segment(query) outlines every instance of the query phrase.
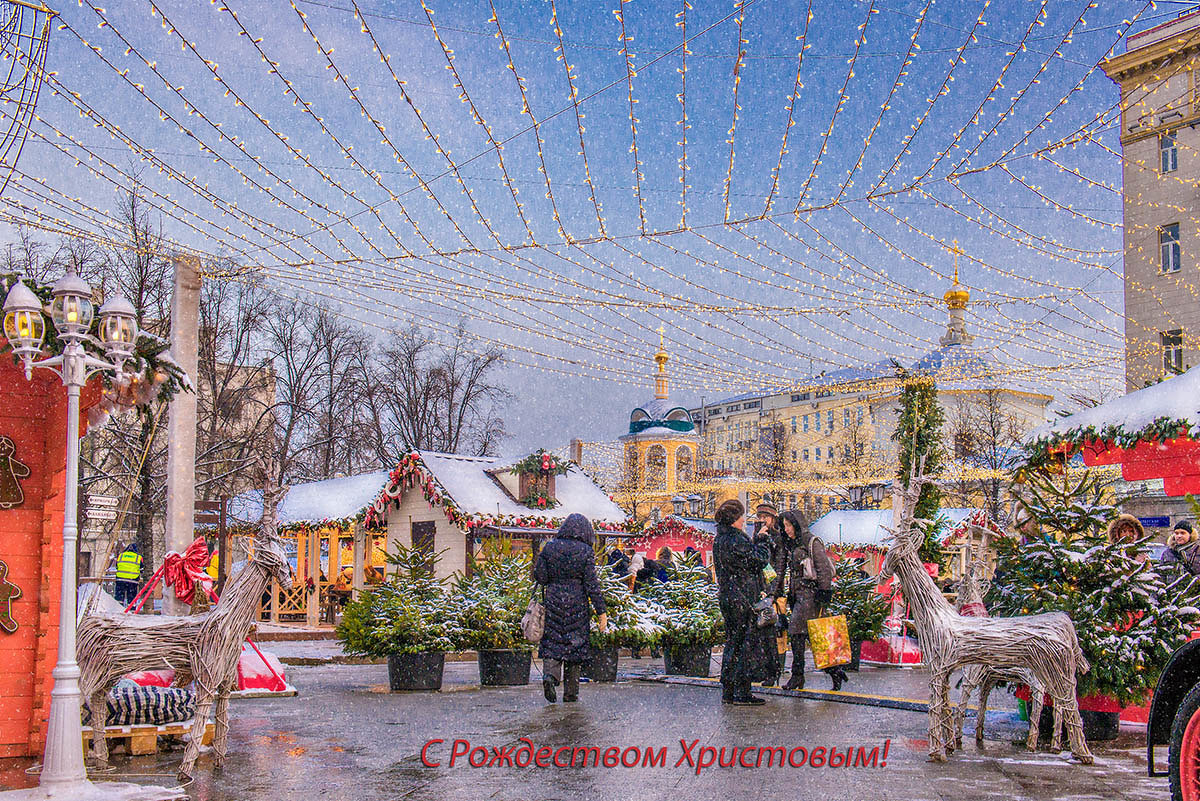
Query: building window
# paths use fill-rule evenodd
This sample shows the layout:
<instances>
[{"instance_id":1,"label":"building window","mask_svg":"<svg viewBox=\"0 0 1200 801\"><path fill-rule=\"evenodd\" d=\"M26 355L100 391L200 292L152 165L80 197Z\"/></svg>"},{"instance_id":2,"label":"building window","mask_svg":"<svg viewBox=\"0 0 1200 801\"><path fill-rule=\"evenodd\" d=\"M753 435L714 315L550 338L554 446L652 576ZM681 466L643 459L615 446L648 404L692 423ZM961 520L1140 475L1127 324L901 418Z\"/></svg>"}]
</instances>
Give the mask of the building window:
<instances>
[{"instance_id":1,"label":"building window","mask_svg":"<svg viewBox=\"0 0 1200 801\"><path fill-rule=\"evenodd\" d=\"M862 425L864 418L864 410L861 406L857 408L857 423Z\"/></svg>"},{"instance_id":2,"label":"building window","mask_svg":"<svg viewBox=\"0 0 1200 801\"><path fill-rule=\"evenodd\" d=\"M810 460L810 453L808 449L804 449L802 452L802 460L806 462Z\"/></svg>"},{"instance_id":3,"label":"building window","mask_svg":"<svg viewBox=\"0 0 1200 801\"><path fill-rule=\"evenodd\" d=\"M821 461L822 457L822 451L820 447L815 448L815 461Z\"/></svg>"},{"instance_id":4,"label":"building window","mask_svg":"<svg viewBox=\"0 0 1200 801\"><path fill-rule=\"evenodd\" d=\"M848 462L851 458L851 447L848 445L843 445L843 459Z\"/></svg>"},{"instance_id":5,"label":"building window","mask_svg":"<svg viewBox=\"0 0 1200 801\"><path fill-rule=\"evenodd\" d=\"M1164 372L1172 374L1183 373L1183 341L1181 329L1176 329L1160 333L1160 341L1162 349Z\"/></svg>"},{"instance_id":6,"label":"building window","mask_svg":"<svg viewBox=\"0 0 1200 801\"><path fill-rule=\"evenodd\" d=\"M1179 223L1173 223L1159 227L1160 257L1160 273L1167 273L1178 272L1181 268L1181 255L1179 229Z\"/></svg>"},{"instance_id":7,"label":"building window","mask_svg":"<svg viewBox=\"0 0 1200 801\"><path fill-rule=\"evenodd\" d=\"M791 397L791 402L794 403L803 401L809 399L811 393L804 392L806 393L792 394Z\"/></svg>"},{"instance_id":8,"label":"building window","mask_svg":"<svg viewBox=\"0 0 1200 801\"><path fill-rule=\"evenodd\" d=\"M827 450L827 458L831 463L834 459L834 449L831 445Z\"/></svg>"},{"instance_id":9,"label":"building window","mask_svg":"<svg viewBox=\"0 0 1200 801\"><path fill-rule=\"evenodd\" d=\"M1174 131L1160 135L1159 140L1160 162L1160 171L1164 174L1176 171L1178 167L1178 154L1176 138Z\"/></svg>"},{"instance_id":10,"label":"building window","mask_svg":"<svg viewBox=\"0 0 1200 801\"><path fill-rule=\"evenodd\" d=\"M809 430L809 414L804 414L802 420L802 429L806 434Z\"/></svg>"},{"instance_id":11,"label":"building window","mask_svg":"<svg viewBox=\"0 0 1200 801\"><path fill-rule=\"evenodd\" d=\"M754 401L750 402L743 403L743 408L746 409L758 408L761 402L758 401Z\"/></svg>"},{"instance_id":12,"label":"building window","mask_svg":"<svg viewBox=\"0 0 1200 801\"><path fill-rule=\"evenodd\" d=\"M827 426L829 431L832 432L834 429L834 409L827 410Z\"/></svg>"},{"instance_id":13,"label":"building window","mask_svg":"<svg viewBox=\"0 0 1200 801\"><path fill-rule=\"evenodd\" d=\"M797 508L797 494L789 494L789 509L794 510Z\"/></svg>"},{"instance_id":14,"label":"building window","mask_svg":"<svg viewBox=\"0 0 1200 801\"><path fill-rule=\"evenodd\" d=\"M843 427L849 427L851 423L851 413L849 407L843 407Z\"/></svg>"},{"instance_id":15,"label":"building window","mask_svg":"<svg viewBox=\"0 0 1200 801\"><path fill-rule=\"evenodd\" d=\"M821 431L821 414L818 412L814 413L815 429L817 432Z\"/></svg>"},{"instance_id":16,"label":"building window","mask_svg":"<svg viewBox=\"0 0 1200 801\"><path fill-rule=\"evenodd\" d=\"M791 430L793 434L797 433L797 418L793 416L790 420Z\"/></svg>"},{"instance_id":17,"label":"building window","mask_svg":"<svg viewBox=\"0 0 1200 801\"><path fill-rule=\"evenodd\" d=\"M795 462L797 461L797 451L792 449L791 454L791 459L794 463Z\"/></svg>"}]
</instances>

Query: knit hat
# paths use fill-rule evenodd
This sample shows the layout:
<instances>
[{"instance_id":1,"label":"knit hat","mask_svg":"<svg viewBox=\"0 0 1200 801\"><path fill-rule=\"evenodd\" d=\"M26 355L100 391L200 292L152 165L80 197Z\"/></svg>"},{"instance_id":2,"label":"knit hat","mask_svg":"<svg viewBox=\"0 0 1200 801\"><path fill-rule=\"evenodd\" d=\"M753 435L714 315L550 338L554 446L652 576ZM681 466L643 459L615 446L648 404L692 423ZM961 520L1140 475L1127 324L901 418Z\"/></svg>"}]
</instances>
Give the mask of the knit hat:
<instances>
[{"instance_id":1,"label":"knit hat","mask_svg":"<svg viewBox=\"0 0 1200 801\"><path fill-rule=\"evenodd\" d=\"M755 509L756 515L769 515L773 517L778 517L779 513L778 508L772 503L764 501L758 504Z\"/></svg>"},{"instance_id":2,"label":"knit hat","mask_svg":"<svg viewBox=\"0 0 1200 801\"><path fill-rule=\"evenodd\" d=\"M1181 530L1185 531L1189 534L1193 534L1193 528L1191 523L1186 520L1180 520L1173 525L1173 530Z\"/></svg>"}]
</instances>

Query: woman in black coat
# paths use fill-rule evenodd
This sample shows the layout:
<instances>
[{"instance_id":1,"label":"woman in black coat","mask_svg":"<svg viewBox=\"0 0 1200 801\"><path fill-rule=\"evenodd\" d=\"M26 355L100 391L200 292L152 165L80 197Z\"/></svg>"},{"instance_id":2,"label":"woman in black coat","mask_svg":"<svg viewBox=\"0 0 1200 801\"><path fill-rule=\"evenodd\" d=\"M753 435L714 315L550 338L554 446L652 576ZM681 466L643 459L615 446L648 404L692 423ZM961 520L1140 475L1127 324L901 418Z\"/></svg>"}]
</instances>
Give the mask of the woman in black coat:
<instances>
[{"instance_id":1,"label":"woman in black coat","mask_svg":"<svg viewBox=\"0 0 1200 801\"><path fill-rule=\"evenodd\" d=\"M538 653L543 660L543 684L545 696L550 703L557 701L555 688L561 680L564 684L563 700L570 703L577 700L581 664L590 657L589 635L590 619L589 601L599 618L600 632L607 630L606 609L595 570L594 533L590 520L575 512L565 520L555 536L538 554L533 573L535 582L544 587L545 625Z\"/></svg>"},{"instance_id":2,"label":"woman in black coat","mask_svg":"<svg viewBox=\"0 0 1200 801\"><path fill-rule=\"evenodd\" d=\"M765 703L764 699L751 695L753 666L750 652L756 617L753 607L760 599L764 590L763 570L770 557L769 537L765 532L752 539L743 531L745 509L738 500L727 500L718 508L715 517L717 532L713 546L713 558L718 586L718 599L725 626L726 639L721 664L722 702L743 705Z\"/></svg>"}]
</instances>

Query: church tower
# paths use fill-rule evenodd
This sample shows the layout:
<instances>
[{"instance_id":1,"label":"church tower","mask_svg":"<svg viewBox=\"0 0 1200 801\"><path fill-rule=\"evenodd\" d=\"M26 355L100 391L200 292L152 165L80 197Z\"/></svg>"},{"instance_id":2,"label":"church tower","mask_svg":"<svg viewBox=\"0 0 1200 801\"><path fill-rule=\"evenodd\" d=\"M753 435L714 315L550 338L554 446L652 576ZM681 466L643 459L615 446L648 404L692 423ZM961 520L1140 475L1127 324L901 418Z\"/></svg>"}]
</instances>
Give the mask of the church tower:
<instances>
[{"instance_id":1,"label":"church tower","mask_svg":"<svg viewBox=\"0 0 1200 801\"><path fill-rule=\"evenodd\" d=\"M974 336L966 331L965 314L970 299L969 292L959 284L958 256L963 252L955 239L952 250L953 256L953 286L945 292L944 299L948 312L949 318L947 331L939 340L941 345L968 345L974 340Z\"/></svg>"},{"instance_id":2,"label":"church tower","mask_svg":"<svg viewBox=\"0 0 1200 801\"><path fill-rule=\"evenodd\" d=\"M670 357L665 348L664 329L659 327L660 344L653 356L655 369L651 376L654 383L654 397L636 407L630 414L628 433L620 437L624 452L623 481L624 492L637 494L650 500L649 506L658 507L663 515L671 513L671 496L685 485L694 481L699 453L699 438L690 411L670 401L667 367ZM639 516L648 511L648 507L638 510Z\"/></svg>"}]
</instances>

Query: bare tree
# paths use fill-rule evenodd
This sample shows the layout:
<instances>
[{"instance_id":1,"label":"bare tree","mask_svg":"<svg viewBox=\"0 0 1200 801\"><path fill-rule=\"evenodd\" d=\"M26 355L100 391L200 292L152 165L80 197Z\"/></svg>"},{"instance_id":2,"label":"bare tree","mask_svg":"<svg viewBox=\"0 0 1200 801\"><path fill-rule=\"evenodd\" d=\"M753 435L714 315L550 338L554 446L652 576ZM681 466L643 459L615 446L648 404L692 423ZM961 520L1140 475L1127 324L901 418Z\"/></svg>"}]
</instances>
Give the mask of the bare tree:
<instances>
[{"instance_id":1,"label":"bare tree","mask_svg":"<svg viewBox=\"0 0 1200 801\"><path fill-rule=\"evenodd\" d=\"M1006 518L1002 495L1007 476L1019 461L1023 432L1020 418L1006 401L1004 390L994 387L972 393L963 399L952 415L949 426L954 448L954 456L965 472L957 487L964 503L972 506L974 495L981 497L986 511L994 520L1002 521Z\"/></svg>"},{"instance_id":2,"label":"bare tree","mask_svg":"<svg viewBox=\"0 0 1200 801\"><path fill-rule=\"evenodd\" d=\"M758 430L755 454L755 476L767 480L778 480L790 473L787 463L789 440L787 428L781 420L761 426Z\"/></svg>"},{"instance_id":3,"label":"bare tree","mask_svg":"<svg viewBox=\"0 0 1200 801\"><path fill-rule=\"evenodd\" d=\"M634 531L640 530L646 523L655 504L644 460L640 454L636 444L630 443L625 446L623 457L623 469L614 496L623 510L630 516Z\"/></svg>"},{"instance_id":4,"label":"bare tree","mask_svg":"<svg viewBox=\"0 0 1200 801\"><path fill-rule=\"evenodd\" d=\"M503 354L497 347L484 348L459 325L452 343L445 345L433 341L423 329L413 326L392 336L373 359L363 398L370 408L369 418L377 458L384 465L394 464L405 450L413 448L491 456L506 433L499 412L511 395L496 382L495 374L503 363Z\"/></svg>"}]
</instances>

